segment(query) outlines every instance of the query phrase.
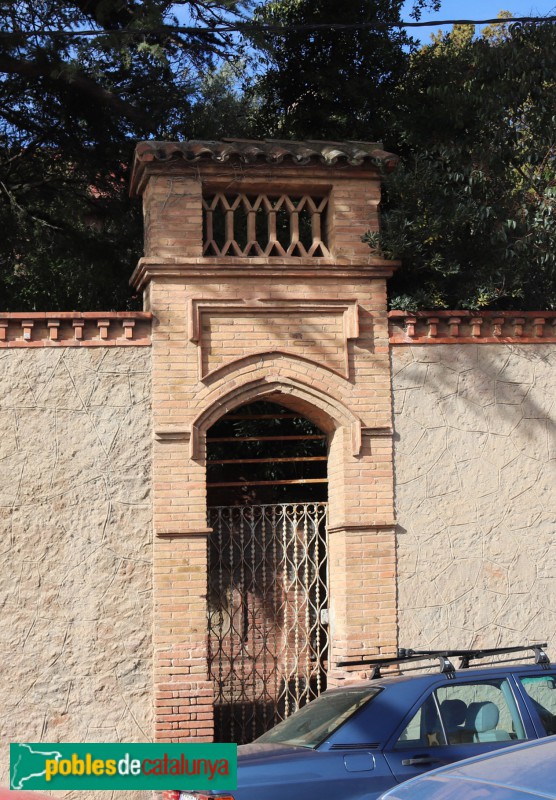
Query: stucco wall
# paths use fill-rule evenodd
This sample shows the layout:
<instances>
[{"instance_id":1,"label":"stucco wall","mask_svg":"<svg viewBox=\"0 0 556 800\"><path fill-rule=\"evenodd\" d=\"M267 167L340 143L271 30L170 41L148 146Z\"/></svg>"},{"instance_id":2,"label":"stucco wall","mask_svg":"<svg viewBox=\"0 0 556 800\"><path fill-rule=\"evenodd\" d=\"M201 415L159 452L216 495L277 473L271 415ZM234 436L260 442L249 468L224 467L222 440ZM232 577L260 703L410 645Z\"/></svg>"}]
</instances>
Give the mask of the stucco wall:
<instances>
[{"instance_id":1,"label":"stucco wall","mask_svg":"<svg viewBox=\"0 0 556 800\"><path fill-rule=\"evenodd\" d=\"M556 345L457 344L453 345L412 345L392 348L395 423L395 476L398 535L400 647L433 646L510 645L538 641L556 642Z\"/></svg>"},{"instance_id":2,"label":"stucco wall","mask_svg":"<svg viewBox=\"0 0 556 800\"><path fill-rule=\"evenodd\" d=\"M138 741L152 739L152 637L151 584L152 558L150 378L151 348L43 348L0 351L0 515L2 534L0 545L0 643L2 667L0 685L0 785L8 785L9 741Z\"/></svg>"}]
</instances>

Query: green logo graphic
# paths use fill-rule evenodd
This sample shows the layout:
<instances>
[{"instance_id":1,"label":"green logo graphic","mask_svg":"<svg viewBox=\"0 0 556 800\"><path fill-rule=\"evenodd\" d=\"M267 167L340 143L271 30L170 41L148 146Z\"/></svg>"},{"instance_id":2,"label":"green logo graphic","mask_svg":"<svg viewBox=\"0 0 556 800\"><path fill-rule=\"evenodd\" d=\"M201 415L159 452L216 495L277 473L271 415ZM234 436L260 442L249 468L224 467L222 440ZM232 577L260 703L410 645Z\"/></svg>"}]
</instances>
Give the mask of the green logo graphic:
<instances>
[{"instance_id":1,"label":"green logo graphic","mask_svg":"<svg viewBox=\"0 0 556 800\"><path fill-rule=\"evenodd\" d=\"M227 791L236 789L237 763L237 744L217 744L77 743L11 743L10 748L10 789L15 790L29 789L42 790L109 790L126 789L149 790L188 789Z\"/></svg>"}]
</instances>

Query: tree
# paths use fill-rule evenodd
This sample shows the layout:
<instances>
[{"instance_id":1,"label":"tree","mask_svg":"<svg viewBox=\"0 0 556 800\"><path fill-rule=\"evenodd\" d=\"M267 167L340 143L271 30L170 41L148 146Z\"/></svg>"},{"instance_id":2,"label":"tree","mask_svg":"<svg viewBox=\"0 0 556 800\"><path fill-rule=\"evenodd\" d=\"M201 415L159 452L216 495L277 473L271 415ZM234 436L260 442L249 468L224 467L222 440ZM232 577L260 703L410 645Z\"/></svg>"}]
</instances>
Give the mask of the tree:
<instances>
[{"instance_id":1,"label":"tree","mask_svg":"<svg viewBox=\"0 0 556 800\"><path fill-rule=\"evenodd\" d=\"M187 127L187 138L216 140L228 137L242 138L249 135L256 110L255 102L252 96L242 91L241 83L246 67L245 61L241 59L236 62L227 62L217 67L207 70L200 81L199 88L194 99Z\"/></svg>"},{"instance_id":2,"label":"tree","mask_svg":"<svg viewBox=\"0 0 556 800\"><path fill-rule=\"evenodd\" d=\"M474 39L473 29L462 25L419 50L399 26L402 2L350 0L273 0L256 8L255 21L281 27L252 35L251 86L242 95L233 62L244 72L242 42L214 30L217 20L244 18L242 0L75 0L63 4L54 0L0 0L0 225L0 304L8 310L122 308L139 306L126 284L142 242L140 207L127 199L127 170L137 138L219 138L226 135L265 137L383 140L385 147L403 156L400 168L385 180L382 235L368 235L369 246L404 262L391 284L393 307L556 308L554 137L556 34L552 25L519 26L508 22ZM178 7L197 29L179 33L173 8ZM413 13L416 17L429 0L417 0ZM344 22L361 24L359 28L342 29ZM97 31L94 36L81 36L83 29Z\"/></svg>"},{"instance_id":3,"label":"tree","mask_svg":"<svg viewBox=\"0 0 556 800\"><path fill-rule=\"evenodd\" d=\"M139 207L127 200L127 170L137 138L182 138L187 134L195 106L201 101L200 88L204 76L217 59L238 57L240 43L213 31L216 22L241 16L241 2L196 0L172 2L165 0L78 0L63 3L52 0L0 0L0 218L3 234L0 244L0 294L3 309L70 308L124 308L136 305L127 283L142 242ZM178 33L175 7L180 8L196 31ZM97 31L95 36L81 36L83 30Z\"/></svg>"},{"instance_id":4,"label":"tree","mask_svg":"<svg viewBox=\"0 0 556 800\"><path fill-rule=\"evenodd\" d=\"M285 27L263 36L271 55L255 88L259 95L259 111L255 127L257 134L289 138L382 139L386 148L402 155L401 167L385 179L382 233L367 236L370 246L391 258L402 258L403 265L390 284L393 307L556 308L554 233L554 183L555 33L552 25L512 25L507 11L499 15L509 22L488 28L476 39L474 26L456 25L451 33L434 35L432 45L418 49L399 28L400 4L380 2L371 5L355 0L339 5L327 0L274 0L256 10L256 20ZM369 23L369 27L345 30L340 26L344 23ZM310 28L326 22L326 30Z\"/></svg>"},{"instance_id":5,"label":"tree","mask_svg":"<svg viewBox=\"0 0 556 800\"><path fill-rule=\"evenodd\" d=\"M256 8L255 21L281 27L285 30L264 33L262 40L268 54L263 73L254 87L261 105L255 127L259 135L285 136L293 138L336 139L377 139L386 134L392 93L405 73L411 41L399 24L402 0L378 0L372 3L359 0L273 0ZM360 23L365 27L342 29L342 23ZM434 2L416 4L415 15L426 5L436 6ZM326 27L311 28L316 24Z\"/></svg>"},{"instance_id":6,"label":"tree","mask_svg":"<svg viewBox=\"0 0 556 800\"><path fill-rule=\"evenodd\" d=\"M388 257L403 259L403 266L391 283L391 305L396 308L418 309L427 307L521 309L556 308L556 193L554 176L556 159L553 118L556 101L556 32L551 24L523 25L506 25L504 35L477 38L448 34L412 56L408 75L392 99L398 113L391 131L392 143L404 155L401 167L385 181L386 198L381 235L368 235L368 242Z\"/></svg>"}]
</instances>

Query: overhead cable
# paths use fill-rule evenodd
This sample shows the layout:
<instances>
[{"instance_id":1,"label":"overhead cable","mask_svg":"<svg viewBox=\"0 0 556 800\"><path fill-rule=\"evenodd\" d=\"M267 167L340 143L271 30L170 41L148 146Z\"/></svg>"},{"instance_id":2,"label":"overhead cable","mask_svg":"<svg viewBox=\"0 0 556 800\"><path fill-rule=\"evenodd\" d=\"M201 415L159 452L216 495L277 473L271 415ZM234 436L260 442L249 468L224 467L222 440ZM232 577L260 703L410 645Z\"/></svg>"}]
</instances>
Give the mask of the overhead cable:
<instances>
[{"instance_id":1,"label":"overhead cable","mask_svg":"<svg viewBox=\"0 0 556 800\"><path fill-rule=\"evenodd\" d=\"M493 24L512 25L516 23L525 23L540 24L556 22L556 16L523 16L525 17L493 18L477 20L461 19L387 22L375 21L371 22L319 23L309 23L293 25L284 25L261 23L255 21L230 23L211 26L176 26L170 25L154 28L92 29L62 30L41 29L29 31L0 31L0 39L41 37L48 38L63 38L109 36L123 37L132 36L166 36L178 34L198 35L211 34L247 33L251 32L276 34L300 31L333 31L431 27L438 27L450 25L474 25Z\"/></svg>"}]
</instances>

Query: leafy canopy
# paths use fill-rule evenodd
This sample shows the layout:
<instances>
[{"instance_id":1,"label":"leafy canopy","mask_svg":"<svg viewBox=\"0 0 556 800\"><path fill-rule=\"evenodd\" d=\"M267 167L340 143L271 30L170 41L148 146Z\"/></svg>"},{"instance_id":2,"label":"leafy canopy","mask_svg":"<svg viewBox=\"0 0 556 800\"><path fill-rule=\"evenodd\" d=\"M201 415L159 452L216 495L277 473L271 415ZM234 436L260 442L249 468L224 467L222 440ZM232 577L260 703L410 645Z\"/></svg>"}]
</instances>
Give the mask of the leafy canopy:
<instances>
[{"instance_id":1,"label":"leafy canopy","mask_svg":"<svg viewBox=\"0 0 556 800\"><path fill-rule=\"evenodd\" d=\"M449 35L437 34L430 45L419 49L400 27L400 1L273 0L255 7L254 20L287 27L252 35L249 51L239 38L214 32L219 21L245 19L250 9L238 0L72 0L0 0L0 38L0 297L6 310L124 308L140 306L131 295L127 280L142 246L140 206L127 198L127 172L136 139L217 138L228 136L380 140L403 158L399 170L386 178L381 233L367 235L370 247L404 263L390 284L393 307L555 308L555 116L556 32L551 24L495 26L476 39L473 28L457 25ZM365 23L363 28L346 31L334 27L346 22ZM197 31L177 32L179 21L199 26ZM73 32L70 37L46 36L44 30ZM419 0L412 13L417 17L427 2ZM82 29L99 31L97 36L79 37ZM240 75L248 75L242 93Z\"/></svg>"},{"instance_id":2,"label":"leafy canopy","mask_svg":"<svg viewBox=\"0 0 556 800\"><path fill-rule=\"evenodd\" d=\"M552 24L513 25L508 11L500 14L506 23L486 28L478 39L473 26L456 25L450 34L434 34L431 45L418 48L395 23L400 21L400 4L380 1L371 4L350 0L340 4L327 0L276 0L256 7L256 19L290 28L265 35L268 57L260 65L261 74L253 89L259 103L255 126L256 134L288 138L377 139L402 157L400 169L385 179L381 233L366 236L372 249L404 263L389 286L392 307L556 308L554 181L555 151L554 126L555 118L556 32ZM352 30L335 29L335 23L368 23L368 27ZM308 26L325 22L328 28L311 31Z\"/></svg>"},{"instance_id":3,"label":"leafy canopy","mask_svg":"<svg viewBox=\"0 0 556 800\"><path fill-rule=\"evenodd\" d=\"M260 105L255 128L260 135L273 135L293 138L336 139L369 139L382 137L385 133L391 94L405 74L411 40L399 24L402 5L401 0L376 0L372 3L356 0L272 0L256 7L255 20L271 25L285 26L288 30L266 33L258 42L265 47L260 67L263 73L255 86ZM334 26L345 22L360 23L366 27L344 30ZM437 7L438 3L422 1L415 6L414 14L418 16L423 6ZM327 27L311 30L309 26L324 23Z\"/></svg>"},{"instance_id":4,"label":"leafy canopy","mask_svg":"<svg viewBox=\"0 0 556 800\"><path fill-rule=\"evenodd\" d=\"M137 138L183 138L189 134L194 111L202 102L202 86L217 59L234 59L240 56L240 43L211 29L216 22L243 17L242 3L229 0L167 2L163 0L78 0L62 3L52 0L0 0L0 93L0 223L4 232L0 242L0 293L2 307L9 310L48 308L125 308L139 305L128 287L128 278L141 249L142 235L139 204L132 205L127 198L127 172ZM178 12L199 29L190 33L176 32ZM61 30L73 36L46 36L44 32ZM79 37L82 30L99 31L97 36ZM158 32L146 35L139 31L154 29ZM28 37L28 31L42 32Z\"/></svg>"},{"instance_id":5,"label":"leafy canopy","mask_svg":"<svg viewBox=\"0 0 556 800\"><path fill-rule=\"evenodd\" d=\"M556 111L556 31L552 25L513 25L495 35L473 39L469 31L456 30L413 55L406 78L393 97L396 113L390 137L404 157L401 167L385 181L386 198L381 235L368 235L369 244L389 257L403 259L403 266L391 283L392 307L400 308L448 307L526 309L556 308L556 201L554 124Z\"/></svg>"}]
</instances>

